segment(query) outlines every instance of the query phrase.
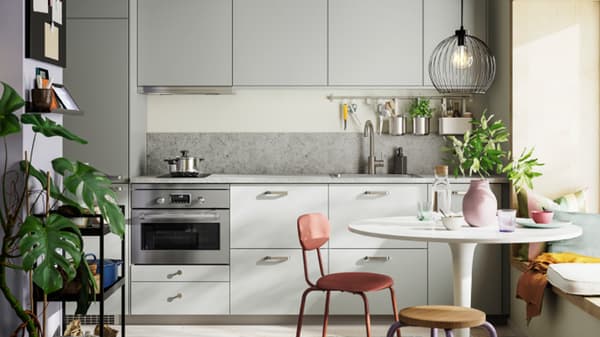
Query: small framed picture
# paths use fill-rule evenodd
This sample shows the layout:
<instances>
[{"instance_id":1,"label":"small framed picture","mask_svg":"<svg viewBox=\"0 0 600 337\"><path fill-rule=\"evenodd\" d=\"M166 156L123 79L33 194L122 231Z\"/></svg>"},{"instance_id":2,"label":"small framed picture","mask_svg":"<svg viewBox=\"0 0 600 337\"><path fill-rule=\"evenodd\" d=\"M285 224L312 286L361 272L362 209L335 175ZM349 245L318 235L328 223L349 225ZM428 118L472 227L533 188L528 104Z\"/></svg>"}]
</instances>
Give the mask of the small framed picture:
<instances>
[{"instance_id":1,"label":"small framed picture","mask_svg":"<svg viewBox=\"0 0 600 337\"><path fill-rule=\"evenodd\" d=\"M35 69L36 79L38 76L42 79L49 79L49 75L48 70L43 68L37 67Z\"/></svg>"},{"instance_id":2,"label":"small framed picture","mask_svg":"<svg viewBox=\"0 0 600 337\"><path fill-rule=\"evenodd\" d=\"M58 84L53 84L53 89L58 99L63 107L68 110L80 110L80 109L73 99L67 88L62 85Z\"/></svg>"}]
</instances>

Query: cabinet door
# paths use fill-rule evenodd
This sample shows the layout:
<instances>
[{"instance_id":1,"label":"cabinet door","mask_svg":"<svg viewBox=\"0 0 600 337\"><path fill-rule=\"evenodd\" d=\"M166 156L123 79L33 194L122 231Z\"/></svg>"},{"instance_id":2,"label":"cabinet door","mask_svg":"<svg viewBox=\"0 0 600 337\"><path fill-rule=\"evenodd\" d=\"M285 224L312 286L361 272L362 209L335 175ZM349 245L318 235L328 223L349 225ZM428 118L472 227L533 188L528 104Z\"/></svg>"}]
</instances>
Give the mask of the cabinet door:
<instances>
[{"instance_id":1,"label":"cabinet door","mask_svg":"<svg viewBox=\"0 0 600 337\"><path fill-rule=\"evenodd\" d=\"M432 86L429 75L429 60L432 53L436 46L442 41L448 37L454 35L454 32L460 28L460 0L424 0L424 49L423 59L424 69L423 77L425 86ZM487 39L486 18L486 12L487 0L464 0L464 27L470 35L473 35L485 41Z\"/></svg>"},{"instance_id":2,"label":"cabinet door","mask_svg":"<svg viewBox=\"0 0 600 337\"><path fill-rule=\"evenodd\" d=\"M181 85L179 86L230 86L232 82L232 0L139 0L138 8L138 86Z\"/></svg>"},{"instance_id":3,"label":"cabinet door","mask_svg":"<svg viewBox=\"0 0 600 337\"><path fill-rule=\"evenodd\" d=\"M182 315L195 315L205 314L225 315L229 314L229 282L131 282L131 314L138 314Z\"/></svg>"},{"instance_id":4,"label":"cabinet door","mask_svg":"<svg viewBox=\"0 0 600 337\"><path fill-rule=\"evenodd\" d=\"M272 249L264 250L257 250L231 249L231 314L284 315L297 315L299 310L301 295L308 286L304 278L302 255L301 249L276 250ZM315 292L307 297L305 313L314 314L323 313L324 297L323 292ZM318 265L314 251L308 253L310 275L314 283L318 277ZM325 265L327 262L327 251L323 250L322 255Z\"/></svg>"},{"instance_id":5,"label":"cabinet door","mask_svg":"<svg viewBox=\"0 0 600 337\"><path fill-rule=\"evenodd\" d=\"M298 240L297 223L297 218L304 213L320 213L327 214L327 185L251 185L247 186L232 186L230 191L231 199L230 213L231 217L231 248L299 248L300 244Z\"/></svg>"},{"instance_id":6,"label":"cabinet door","mask_svg":"<svg viewBox=\"0 0 600 337\"><path fill-rule=\"evenodd\" d=\"M329 84L341 86L351 85L372 86L422 86L422 0L382 0L374 1L352 0L329 0Z\"/></svg>"},{"instance_id":7,"label":"cabinet door","mask_svg":"<svg viewBox=\"0 0 600 337\"><path fill-rule=\"evenodd\" d=\"M83 145L72 142L64 142L64 155L69 158L89 163L100 170L110 175L128 177L128 36L128 21L123 19L68 19L67 54L69 65L64 71L64 82L84 112L84 116L64 116L64 125L75 134L81 135L90 143Z\"/></svg>"},{"instance_id":8,"label":"cabinet door","mask_svg":"<svg viewBox=\"0 0 600 337\"><path fill-rule=\"evenodd\" d=\"M234 85L319 85L323 86L327 84L327 1L319 0L233 0L234 19L233 76Z\"/></svg>"},{"instance_id":9,"label":"cabinet door","mask_svg":"<svg viewBox=\"0 0 600 337\"><path fill-rule=\"evenodd\" d=\"M370 185L330 185L329 197L330 207L330 220L332 228L330 243L330 248L425 248L427 243L414 241L390 240L369 237L352 233L346 228L351 222L362 219L382 217L416 215L418 202L427 200L427 184L374 184Z\"/></svg>"},{"instance_id":10,"label":"cabinet door","mask_svg":"<svg viewBox=\"0 0 600 337\"><path fill-rule=\"evenodd\" d=\"M506 295L503 284L502 245L478 245L475 252L473 264L472 297L472 306L492 315L497 314L507 314L502 312L502 297ZM445 243L428 243L429 265L428 283L430 304L453 304L453 284L452 259L449 246ZM453 184L451 189L459 193L453 193L452 198L453 210L461 210L463 194L468 188L469 184ZM491 184L490 186L498 201L498 206L501 207L501 184Z\"/></svg>"},{"instance_id":11,"label":"cabinet door","mask_svg":"<svg viewBox=\"0 0 600 337\"><path fill-rule=\"evenodd\" d=\"M396 295L398 309L409 306L420 305L427 303L427 286L424 281L427 277L427 249L422 249L329 249L330 273L343 272L374 272L389 275L394 279L394 288ZM363 314L364 308L361 297L348 293L340 293L334 292L331 298L331 312L335 314ZM393 313L389 289L380 291L367 293L371 314L390 315Z\"/></svg>"},{"instance_id":12,"label":"cabinet door","mask_svg":"<svg viewBox=\"0 0 600 337\"><path fill-rule=\"evenodd\" d=\"M66 9L68 18L128 18L128 0L76 0L74 1L68 1L68 5Z\"/></svg>"}]
</instances>

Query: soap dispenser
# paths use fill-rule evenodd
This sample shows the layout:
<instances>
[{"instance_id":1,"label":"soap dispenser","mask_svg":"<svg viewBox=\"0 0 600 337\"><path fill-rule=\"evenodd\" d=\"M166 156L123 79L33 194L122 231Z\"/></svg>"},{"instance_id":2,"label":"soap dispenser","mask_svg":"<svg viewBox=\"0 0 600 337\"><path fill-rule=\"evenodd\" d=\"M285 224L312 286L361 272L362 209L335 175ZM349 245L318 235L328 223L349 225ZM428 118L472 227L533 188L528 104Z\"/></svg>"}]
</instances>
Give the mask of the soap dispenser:
<instances>
[{"instance_id":1,"label":"soap dispenser","mask_svg":"<svg viewBox=\"0 0 600 337\"><path fill-rule=\"evenodd\" d=\"M394 156L394 174L407 174L407 157L403 154L403 150L402 147L398 147Z\"/></svg>"}]
</instances>

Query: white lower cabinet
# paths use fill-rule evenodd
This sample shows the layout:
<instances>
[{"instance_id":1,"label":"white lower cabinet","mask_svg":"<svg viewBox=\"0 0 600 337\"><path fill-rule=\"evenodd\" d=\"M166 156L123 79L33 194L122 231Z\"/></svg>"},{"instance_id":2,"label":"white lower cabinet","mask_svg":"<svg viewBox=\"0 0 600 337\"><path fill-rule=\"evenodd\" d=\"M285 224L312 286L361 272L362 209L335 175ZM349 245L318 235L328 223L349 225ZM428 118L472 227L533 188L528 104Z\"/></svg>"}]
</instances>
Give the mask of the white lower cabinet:
<instances>
[{"instance_id":1,"label":"white lower cabinet","mask_svg":"<svg viewBox=\"0 0 600 337\"><path fill-rule=\"evenodd\" d=\"M199 314L220 314L224 315L229 314L229 282L132 282L132 314L190 315Z\"/></svg>"},{"instance_id":2,"label":"white lower cabinet","mask_svg":"<svg viewBox=\"0 0 600 337\"><path fill-rule=\"evenodd\" d=\"M303 292L308 286L305 280L301 249L231 249L231 314L276 315L297 315L299 311L300 300ZM318 314L323 312L324 300L324 292L314 292L308 296L305 313L312 314ZM318 263L314 251L307 254L310 268L311 279L314 283L318 277ZM327 249L322 252L323 261L327 272Z\"/></svg>"},{"instance_id":3,"label":"white lower cabinet","mask_svg":"<svg viewBox=\"0 0 600 337\"><path fill-rule=\"evenodd\" d=\"M221 315L226 315L230 313L229 306L229 266L164 265L133 265L131 269L131 314L136 315L152 314L169 315L196 315L200 314Z\"/></svg>"},{"instance_id":4,"label":"white lower cabinet","mask_svg":"<svg viewBox=\"0 0 600 337\"><path fill-rule=\"evenodd\" d=\"M329 249L330 273L343 272L374 272L388 275L393 277L398 309L409 306L418 305L423 305L427 303L427 249ZM364 314L364 306L361 296L348 293L333 292L331 302L331 314ZM367 293L371 314L392 315L393 312L390 293L388 289L379 291Z\"/></svg>"}]
</instances>

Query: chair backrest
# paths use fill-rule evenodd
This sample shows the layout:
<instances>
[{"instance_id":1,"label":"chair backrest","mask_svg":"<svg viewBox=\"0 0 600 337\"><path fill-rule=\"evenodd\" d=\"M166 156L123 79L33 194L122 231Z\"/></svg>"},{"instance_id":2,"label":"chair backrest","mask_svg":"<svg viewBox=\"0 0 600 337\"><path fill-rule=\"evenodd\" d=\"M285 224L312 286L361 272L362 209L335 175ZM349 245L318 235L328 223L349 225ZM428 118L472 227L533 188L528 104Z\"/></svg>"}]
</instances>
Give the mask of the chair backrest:
<instances>
[{"instance_id":1,"label":"chair backrest","mask_svg":"<svg viewBox=\"0 0 600 337\"><path fill-rule=\"evenodd\" d=\"M324 270L320 250L321 247L328 242L330 233L330 225L326 216L320 213L308 213L300 216L297 220L298 236L303 252L304 271L305 279L310 286L315 286L315 284L309 280L306 251L311 251L316 249L321 276L324 276Z\"/></svg>"}]
</instances>

